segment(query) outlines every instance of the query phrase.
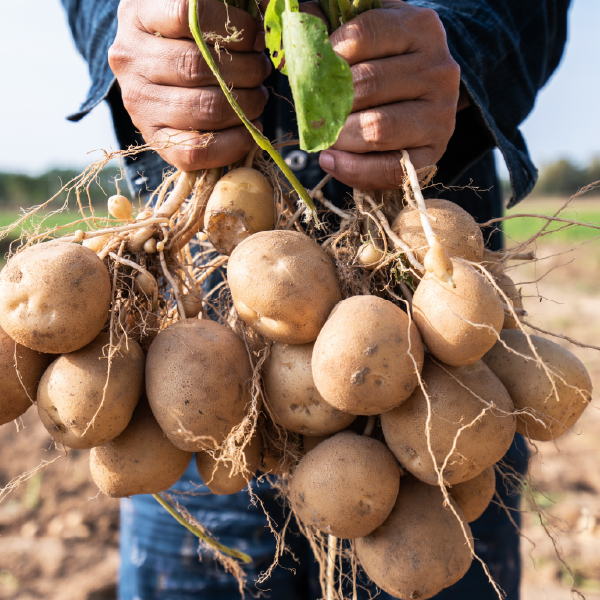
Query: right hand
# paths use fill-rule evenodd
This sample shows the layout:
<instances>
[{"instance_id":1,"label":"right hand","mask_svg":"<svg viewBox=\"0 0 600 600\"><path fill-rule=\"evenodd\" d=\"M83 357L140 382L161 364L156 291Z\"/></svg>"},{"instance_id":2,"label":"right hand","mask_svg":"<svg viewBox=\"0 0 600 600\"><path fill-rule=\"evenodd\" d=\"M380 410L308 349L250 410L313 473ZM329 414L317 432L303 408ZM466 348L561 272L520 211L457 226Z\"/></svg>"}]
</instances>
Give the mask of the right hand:
<instances>
[{"instance_id":1,"label":"right hand","mask_svg":"<svg viewBox=\"0 0 600 600\"><path fill-rule=\"evenodd\" d=\"M167 162L184 171L221 167L241 159L254 145L252 138L230 106L192 38L188 23L188 0L121 0L118 13L118 29L116 38L109 51L109 64L119 83L124 106L146 142L151 144ZM246 12L226 5L218 0L199 0L199 25L203 32L212 32L224 37L231 35L231 26L243 32L240 41L224 44L219 57L211 45L211 52L218 62L220 71L248 119L255 120L261 115L269 94L262 84L271 69L269 58L262 52L264 44L260 23ZM212 132L212 139L207 143L208 136L202 132ZM228 11L230 30L226 29Z\"/></svg>"}]
</instances>

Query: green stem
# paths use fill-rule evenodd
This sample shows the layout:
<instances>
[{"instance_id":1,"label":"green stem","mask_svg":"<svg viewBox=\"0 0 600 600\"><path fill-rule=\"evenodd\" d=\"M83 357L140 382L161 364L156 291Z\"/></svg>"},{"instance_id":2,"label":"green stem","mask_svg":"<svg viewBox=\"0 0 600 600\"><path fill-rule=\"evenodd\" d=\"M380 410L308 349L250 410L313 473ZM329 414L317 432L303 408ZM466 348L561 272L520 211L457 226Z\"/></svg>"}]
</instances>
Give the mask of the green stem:
<instances>
[{"instance_id":1,"label":"green stem","mask_svg":"<svg viewBox=\"0 0 600 600\"><path fill-rule=\"evenodd\" d=\"M319 3L321 10L325 16L327 20L327 21L331 26L330 5L330 0L319 0Z\"/></svg>"},{"instance_id":2,"label":"green stem","mask_svg":"<svg viewBox=\"0 0 600 600\"><path fill-rule=\"evenodd\" d=\"M366 11L371 9L374 0L352 0L352 4L355 14L358 15Z\"/></svg>"},{"instance_id":3,"label":"green stem","mask_svg":"<svg viewBox=\"0 0 600 600\"><path fill-rule=\"evenodd\" d=\"M268 153L283 173L310 211L316 223L319 223L315 206L307 191L302 185L282 157L273 147L268 139L252 124L236 101L220 73L216 63L205 42L199 26L197 14L197 0L189 0L189 25L194 39L197 44L204 59L215 76L226 98L259 147Z\"/></svg>"},{"instance_id":4,"label":"green stem","mask_svg":"<svg viewBox=\"0 0 600 600\"><path fill-rule=\"evenodd\" d=\"M330 18L330 22L332 31L335 31L340 25L340 14L339 9L338 0L329 0Z\"/></svg>"},{"instance_id":5,"label":"green stem","mask_svg":"<svg viewBox=\"0 0 600 600\"><path fill-rule=\"evenodd\" d=\"M374 0L372 8L376 9L380 9L383 8L381 0Z\"/></svg>"},{"instance_id":6,"label":"green stem","mask_svg":"<svg viewBox=\"0 0 600 600\"><path fill-rule=\"evenodd\" d=\"M258 0L249 0L248 11L251 16L255 18L257 17L259 13L259 9Z\"/></svg>"},{"instance_id":7,"label":"green stem","mask_svg":"<svg viewBox=\"0 0 600 600\"><path fill-rule=\"evenodd\" d=\"M159 504L181 524L199 538L209 545L222 553L233 557L246 563L250 563L252 559L250 556L242 552L232 549L221 544L193 525L183 518L179 512L159 494L153 494L153 496Z\"/></svg>"},{"instance_id":8,"label":"green stem","mask_svg":"<svg viewBox=\"0 0 600 600\"><path fill-rule=\"evenodd\" d=\"M355 16L354 13L351 2L350 0L338 0L338 3L342 18L343 23L350 21Z\"/></svg>"}]
</instances>

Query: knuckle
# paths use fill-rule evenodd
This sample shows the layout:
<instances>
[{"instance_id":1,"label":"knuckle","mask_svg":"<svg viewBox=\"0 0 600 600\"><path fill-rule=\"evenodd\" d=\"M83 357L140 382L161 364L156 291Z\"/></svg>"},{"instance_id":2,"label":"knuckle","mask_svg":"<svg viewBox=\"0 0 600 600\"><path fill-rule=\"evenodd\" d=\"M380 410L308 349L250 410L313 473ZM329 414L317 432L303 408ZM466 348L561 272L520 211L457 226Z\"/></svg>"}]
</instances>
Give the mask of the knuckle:
<instances>
[{"instance_id":1,"label":"knuckle","mask_svg":"<svg viewBox=\"0 0 600 600\"><path fill-rule=\"evenodd\" d=\"M179 31L188 31L188 15L187 0L166 0L164 6L164 10L167 20ZM203 3L199 1L199 14L200 12L200 8Z\"/></svg>"},{"instance_id":2,"label":"knuckle","mask_svg":"<svg viewBox=\"0 0 600 600\"><path fill-rule=\"evenodd\" d=\"M358 63L352 67L353 83L356 97L362 98L370 96L377 90L377 81L378 71L373 63Z\"/></svg>"},{"instance_id":3,"label":"knuckle","mask_svg":"<svg viewBox=\"0 0 600 600\"><path fill-rule=\"evenodd\" d=\"M390 130L390 125L389 120L385 111L377 110L365 112L361 119L362 137L367 144L372 145L374 150L378 150L387 141Z\"/></svg>"},{"instance_id":4,"label":"knuckle","mask_svg":"<svg viewBox=\"0 0 600 600\"><path fill-rule=\"evenodd\" d=\"M374 41L374 37L375 30L372 17L367 12L352 20L345 24L340 30L341 42L344 47L345 52L351 54L357 51L361 46L368 45Z\"/></svg>"},{"instance_id":5,"label":"knuckle","mask_svg":"<svg viewBox=\"0 0 600 600\"><path fill-rule=\"evenodd\" d=\"M216 91L208 90L201 90L198 102L199 120L210 123L212 128L218 128L225 121L227 114L227 104L221 91Z\"/></svg>"},{"instance_id":6,"label":"knuckle","mask_svg":"<svg viewBox=\"0 0 600 600\"><path fill-rule=\"evenodd\" d=\"M176 72L180 81L186 85L206 85L206 72L204 62L201 58L199 52L195 46L190 45L186 47L185 51L178 55L176 65Z\"/></svg>"},{"instance_id":7,"label":"knuckle","mask_svg":"<svg viewBox=\"0 0 600 600\"><path fill-rule=\"evenodd\" d=\"M142 88L142 84L129 78L125 81L118 81L121 88L121 95L124 107L130 115L137 115L139 105L142 101L142 97L143 93Z\"/></svg>"},{"instance_id":8,"label":"knuckle","mask_svg":"<svg viewBox=\"0 0 600 600\"><path fill-rule=\"evenodd\" d=\"M401 166L400 160L387 159L387 156L384 160L380 161L380 168L381 170L379 179L388 186L393 187L399 187L403 184L404 174L403 170Z\"/></svg>"},{"instance_id":9,"label":"knuckle","mask_svg":"<svg viewBox=\"0 0 600 600\"><path fill-rule=\"evenodd\" d=\"M128 45L122 43L121 38L118 36L108 50L108 61L111 69L115 75L122 71L130 62L132 58L130 49Z\"/></svg>"}]
</instances>

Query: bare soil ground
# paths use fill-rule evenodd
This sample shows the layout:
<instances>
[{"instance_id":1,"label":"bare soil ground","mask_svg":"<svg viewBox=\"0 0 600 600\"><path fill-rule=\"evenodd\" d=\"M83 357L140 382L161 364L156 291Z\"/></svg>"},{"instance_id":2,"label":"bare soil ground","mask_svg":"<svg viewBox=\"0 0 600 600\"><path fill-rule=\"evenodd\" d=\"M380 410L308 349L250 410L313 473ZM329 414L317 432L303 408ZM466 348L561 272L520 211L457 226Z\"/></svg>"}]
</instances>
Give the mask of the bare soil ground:
<instances>
[{"instance_id":1,"label":"bare soil ground","mask_svg":"<svg viewBox=\"0 0 600 600\"><path fill-rule=\"evenodd\" d=\"M118 557L118 502L99 496L89 474L87 451L72 451L68 457L64 456L22 484L0 504L0 599L107 600L115 598ZM539 455L531 461L537 500L548 512L547 522L555 529L560 550L573 572L578 589L590 600L600 600L600 435L600 405L595 401L574 429L555 443L539 444ZM595 241L568 254L561 254L574 245L564 241L557 245L549 241L539 245L538 257L550 257L536 267L522 266L512 274L516 282L530 281L549 271L533 291L526 291L525 306L532 322L543 328L560 332L590 344L600 345L600 248ZM568 600L573 582L566 568L557 560L553 544L544 531L536 514L525 509L522 600ZM33 408L23 417L19 433L14 423L0 427L0 489L13 478L36 467L43 460L51 460L60 454L53 447ZM589 369L596 389L600 389L600 352L578 348L558 340L576 353ZM536 212L535 203L523 208Z\"/></svg>"}]
</instances>

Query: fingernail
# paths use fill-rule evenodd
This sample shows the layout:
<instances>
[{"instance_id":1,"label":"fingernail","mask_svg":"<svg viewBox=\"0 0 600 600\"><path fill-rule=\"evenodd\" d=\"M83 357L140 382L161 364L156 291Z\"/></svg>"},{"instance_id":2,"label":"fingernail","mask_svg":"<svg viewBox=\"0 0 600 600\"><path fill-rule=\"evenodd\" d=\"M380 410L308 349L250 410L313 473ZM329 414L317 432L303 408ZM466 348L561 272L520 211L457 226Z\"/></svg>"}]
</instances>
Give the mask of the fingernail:
<instances>
[{"instance_id":1,"label":"fingernail","mask_svg":"<svg viewBox=\"0 0 600 600\"><path fill-rule=\"evenodd\" d=\"M334 156L326 152L321 152L319 159L320 167L325 171L329 172L335 170L335 163Z\"/></svg>"}]
</instances>

